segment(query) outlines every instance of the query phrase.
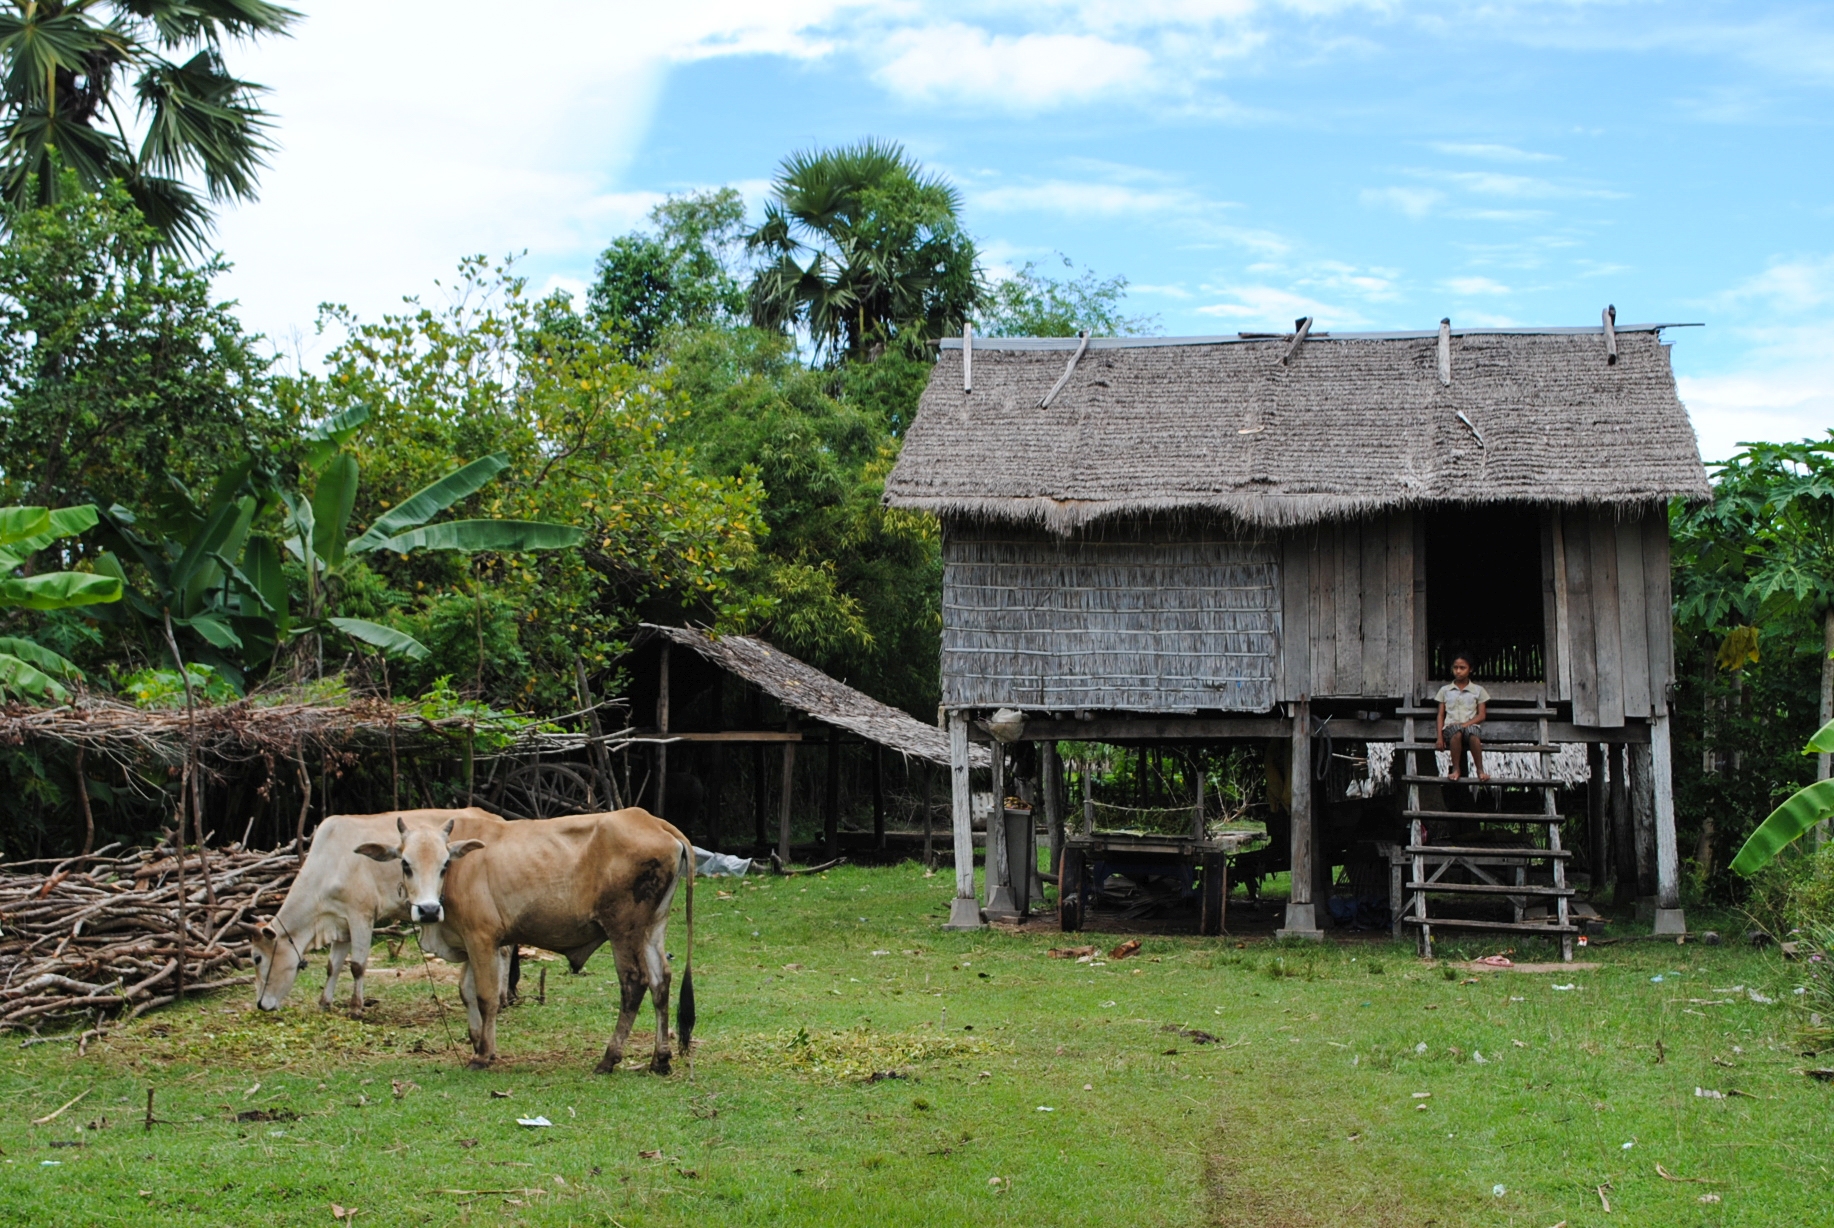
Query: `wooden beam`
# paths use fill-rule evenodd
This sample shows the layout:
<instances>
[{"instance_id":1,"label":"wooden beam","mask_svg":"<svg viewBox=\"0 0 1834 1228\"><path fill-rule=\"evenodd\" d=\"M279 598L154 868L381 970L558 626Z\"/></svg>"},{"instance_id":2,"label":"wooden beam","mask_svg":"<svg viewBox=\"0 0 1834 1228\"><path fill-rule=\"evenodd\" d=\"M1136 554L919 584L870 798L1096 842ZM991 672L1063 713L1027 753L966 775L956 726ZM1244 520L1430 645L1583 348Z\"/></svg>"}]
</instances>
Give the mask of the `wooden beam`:
<instances>
[{"instance_id":1,"label":"wooden beam","mask_svg":"<svg viewBox=\"0 0 1834 1228\"><path fill-rule=\"evenodd\" d=\"M1323 939L1318 925L1314 900L1315 812L1312 795L1312 749L1310 704L1303 699L1293 705L1294 715L1289 724L1291 759L1289 767L1291 832L1291 888L1283 927L1276 936Z\"/></svg>"},{"instance_id":2,"label":"wooden beam","mask_svg":"<svg viewBox=\"0 0 1834 1228\"><path fill-rule=\"evenodd\" d=\"M668 742L726 743L768 743L801 742L807 739L801 732L772 730L732 731L669 732L666 736Z\"/></svg>"},{"instance_id":3,"label":"wooden beam","mask_svg":"<svg viewBox=\"0 0 1834 1228\"><path fill-rule=\"evenodd\" d=\"M968 730L969 722L966 712L950 712L948 716L951 770L952 827L956 891L949 920L943 927L948 930L975 930L984 926L975 896L972 819L972 800Z\"/></svg>"},{"instance_id":4,"label":"wooden beam","mask_svg":"<svg viewBox=\"0 0 1834 1228\"><path fill-rule=\"evenodd\" d=\"M1607 361L1608 365L1615 365L1618 357L1615 330L1615 305L1608 305L1601 314L1603 329L1606 345Z\"/></svg>"},{"instance_id":5,"label":"wooden beam","mask_svg":"<svg viewBox=\"0 0 1834 1228\"><path fill-rule=\"evenodd\" d=\"M1657 893L1654 934L1685 934L1686 926L1679 896L1678 865L1678 849L1675 825L1669 718L1665 710L1651 719L1651 758L1657 865Z\"/></svg>"},{"instance_id":6,"label":"wooden beam","mask_svg":"<svg viewBox=\"0 0 1834 1228\"><path fill-rule=\"evenodd\" d=\"M1224 717L1097 716L1086 720L1052 719L1040 715L1029 720L1018 741L1086 741L1116 744L1196 742L1285 738L1291 735L1291 721L1277 716L1252 715ZM1555 743L1585 743L1640 744L1649 742L1649 724L1641 721L1610 728L1550 720L1548 734ZM1350 740L1398 741L1405 735L1402 718L1364 719L1332 716L1329 729L1335 737ZM1486 725L1486 741L1532 741L1539 733L1534 718L1510 719L1506 710L1493 709ZM991 739L976 730L972 740L987 744Z\"/></svg>"},{"instance_id":7,"label":"wooden beam","mask_svg":"<svg viewBox=\"0 0 1834 1228\"><path fill-rule=\"evenodd\" d=\"M659 732L666 735L669 731L670 703L670 670L671 644L665 640L659 648L658 682L658 695L656 703L656 725ZM657 744L653 753L655 764L654 809L657 816L666 819L666 803L668 760L668 752L665 744Z\"/></svg>"},{"instance_id":8,"label":"wooden beam","mask_svg":"<svg viewBox=\"0 0 1834 1228\"><path fill-rule=\"evenodd\" d=\"M1083 330L1077 347L1069 359L1063 372L1057 381L1039 402L1039 408L1048 408L1055 397L1068 382L1078 362L1087 348L1090 336L1089 330Z\"/></svg>"},{"instance_id":9,"label":"wooden beam","mask_svg":"<svg viewBox=\"0 0 1834 1228\"><path fill-rule=\"evenodd\" d=\"M824 764L825 771L824 790L824 836L825 858L831 861L839 856L839 760L840 750L837 727L830 726L827 741L827 752Z\"/></svg>"},{"instance_id":10,"label":"wooden beam","mask_svg":"<svg viewBox=\"0 0 1834 1228\"><path fill-rule=\"evenodd\" d=\"M1308 335L1313 323L1313 317L1301 317L1295 321L1295 331L1278 363L1283 366L1290 366L1293 360L1298 354Z\"/></svg>"},{"instance_id":11,"label":"wooden beam","mask_svg":"<svg viewBox=\"0 0 1834 1228\"><path fill-rule=\"evenodd\" d=\"M781 797L779 829L778 854L780 860L787 866L790 859L791 842L793 785L796 754L796 742L786 742L783 747ZM797 717L792 709L786 717L793 730Z\"/></svg>"},{"instance_id":12,"label":"wooden beam","mask_svg":"<svg viewBox=\"0 0 1834 1228\"><path fill-rule=\"evenodd\" d=\"M1438 361L1438 374L1442 386L1450 386L1452 377L1450 339L1450 323L1449 318L1442 318L1439 329L1437 353Z\"/></svg>"}]
</instances>

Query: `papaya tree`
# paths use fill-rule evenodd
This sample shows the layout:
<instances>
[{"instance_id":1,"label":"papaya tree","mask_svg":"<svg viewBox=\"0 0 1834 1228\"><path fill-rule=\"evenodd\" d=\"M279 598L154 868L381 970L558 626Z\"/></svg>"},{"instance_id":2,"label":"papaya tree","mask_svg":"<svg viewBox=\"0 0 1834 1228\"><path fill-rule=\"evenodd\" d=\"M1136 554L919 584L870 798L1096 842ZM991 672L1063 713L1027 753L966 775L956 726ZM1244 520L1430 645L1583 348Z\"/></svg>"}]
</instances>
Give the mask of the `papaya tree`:
<instances>
[{"instance_id":1,"label":"papaya tree","mask_svg":"<svg viewBox=\"0 0 1834 1228\"><path fill-rule=\"evenodd\" d=\"M123 587L115 576L61 571L21 575L32 556L58 540L84 532L98 523L95 507L82 505L52 510L41 507L0 507L0 609L61 610L120 601ZM24 637L0 636L0 693L32 699L63 699L69 695L64 683L83 679L78 667L59 654Z\"/></svg>"}]
</instances>

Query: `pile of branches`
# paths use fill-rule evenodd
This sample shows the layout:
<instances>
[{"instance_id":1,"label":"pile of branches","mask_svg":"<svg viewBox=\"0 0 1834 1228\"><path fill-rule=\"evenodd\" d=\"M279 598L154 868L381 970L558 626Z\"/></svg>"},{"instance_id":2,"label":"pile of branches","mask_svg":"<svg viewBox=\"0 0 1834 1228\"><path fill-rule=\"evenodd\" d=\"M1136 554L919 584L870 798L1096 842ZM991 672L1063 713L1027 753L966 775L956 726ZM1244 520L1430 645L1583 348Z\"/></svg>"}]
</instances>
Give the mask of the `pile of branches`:
<instances>
[{"instance_id":1,"label":"pile of branches","mask_svg":"<svg viewBox=\"0 0 1834 1228\"><path fill-rule=\"evenodd\" d=\"M260 919L277 909L298 869L298 854L290 848L270 853L230 850L187 851L182 863L170 847L109 857L118 844L86 857L0 865L0 1031L37 1031L46 1025L88 1019L94 1026L77 1037L80 1046L102 1033L103 1019L126 1020L176 1000L181 994L252 983L250 944Z\"/></svg>"}]
</instances>

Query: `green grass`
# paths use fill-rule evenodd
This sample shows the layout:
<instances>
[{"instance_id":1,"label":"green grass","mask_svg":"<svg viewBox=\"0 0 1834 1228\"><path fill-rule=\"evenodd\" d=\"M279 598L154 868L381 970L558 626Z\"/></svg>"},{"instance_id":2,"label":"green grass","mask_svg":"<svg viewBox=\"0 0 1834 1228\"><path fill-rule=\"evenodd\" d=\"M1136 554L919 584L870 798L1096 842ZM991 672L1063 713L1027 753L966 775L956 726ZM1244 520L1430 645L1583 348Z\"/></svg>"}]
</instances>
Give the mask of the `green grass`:
<instances>
[{"instance_id":1,"label":"green grass","mask_svg":"<svg viewBox=\"0 0 1834 1228\"><path fill-rule=\"evenodd\" d=\"M1384 942L1308 947L1149 937L1139 957L1098 967L1044 957L1066 935L942 934L950 880L906 866L738 886L702 881L697 959L701 1023L693 1078L647 1076L647 1032L614 1077L590 1074L611 1028L614 983L605 953L579 978L548 962L547 1005L533 1004L537 963L499 1029L504 1062L486 1074L464 1071L462 1020L448 983L444 1023L413 953L391 964L378 946L364 1021L314 1007L322 956L281 1013L262 1017L240 991L141 1019L79 1058L72 1045L0 1043L0 1224L333 1224L331 1204L357 1209L356 1224L685 1224L1340 1225L1763 1225L1825 1222L1834 1153L1833 1089L1797 1073L1815 1062L1794 1051L1793 965L1744 949L1627 942L1595 950L1596 972L1451 976ZM90 1095L47 1126L28 1124L86 1089ZM1770 1006L1719 991L1736 984L1778 1000ZM141 1126L149 1086L162 1124ZM1221 1043L1203 1044L1168 1028L1205 1030ZM552 1128L522 1129L514 1118L540 1114ZM1747 1094L1701 1099L1695 1087ZM283 1120L237 1122L253 1109Z\"/></svg>"}]
</instances>

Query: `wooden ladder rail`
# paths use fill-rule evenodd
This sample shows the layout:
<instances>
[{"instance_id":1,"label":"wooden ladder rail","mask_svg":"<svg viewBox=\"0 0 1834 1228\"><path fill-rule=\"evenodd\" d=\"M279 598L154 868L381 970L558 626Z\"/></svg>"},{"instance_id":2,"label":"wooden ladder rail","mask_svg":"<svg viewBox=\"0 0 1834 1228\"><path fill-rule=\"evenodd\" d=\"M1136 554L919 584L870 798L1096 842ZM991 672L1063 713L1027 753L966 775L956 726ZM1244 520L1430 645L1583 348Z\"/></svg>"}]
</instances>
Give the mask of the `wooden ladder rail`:
<instances>
[{"instance_id":1,"label":"wooden ladder rail","mask_svg":"<svg viewBox=\"0 0 1834 1228\"><path fill-rule=\"evenodd\" d=\"M1432 955L1431 927L1427 917L1427 897L1424 889L1415 889L1409 902L1417 923L1417 952L1422 959L1430 959ZM1424 774L1419 770L1416 731L1415 700L1410 691L1405 709L1408 713L1404 719L1404 745L1410 748L1403 752L1404 771L1407 776L1416 777ZM1414 848L1412 881L1418 885L1427 881L1425 855L1419 851L1425 844L1426 827L1424 821L1416 817L1409 820L1409 843ZM1416 779L1408 782L1408 809L1416 813L1423 808L1420 801L1420 784ZM1437 769L1436 754L1433 763Z\"/></svg>"},{"instance_id":2,"label":"wooden ladder rail","mask_svg":"<svg viewBox=\"0 0 1834 1228\"><path fill-rule=\"evenodd\" d=\"M1555 898L1558 925L1564 930L1569 924L1569 897L1563 893L1567 885L1564 859L1555 857L1552 861L1552 884L1563 892ZM1547 784L1542 787L1544 798L1544 814L1551 819L1558 818L1558 804L1555 785ZM1561 822L1556 821L1546 824L1550 851L1557 852L1562 851ZM1563 962L1571 962L1574 958L1574 939L1572 933L1562 932L1560 936L1561 957ZM1554 779L1552 751L1543 750L1541 756L1543 781L1550 781ZM1549 720L1545 714L1538 718L1539 740L1541 745L1549 747ZM1544 690L1538 706L1545 712L1549 705Z\"/></svg>"}]
</instances>

